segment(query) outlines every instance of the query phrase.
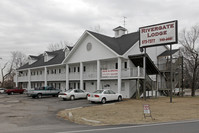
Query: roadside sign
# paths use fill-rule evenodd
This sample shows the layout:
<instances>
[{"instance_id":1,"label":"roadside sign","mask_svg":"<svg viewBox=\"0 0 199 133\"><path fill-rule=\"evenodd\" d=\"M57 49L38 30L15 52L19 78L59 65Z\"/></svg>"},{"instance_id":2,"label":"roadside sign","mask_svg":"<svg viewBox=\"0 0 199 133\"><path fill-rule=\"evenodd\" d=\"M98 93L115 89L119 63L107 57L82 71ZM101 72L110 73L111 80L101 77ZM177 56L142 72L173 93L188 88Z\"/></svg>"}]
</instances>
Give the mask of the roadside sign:
<instances>
[{"instance_id":1,"label":"roadside sign","mask_svg":"<svg viewBox=\"0 0 199 133\"><path fill-rule=\"evenodd\" d=\"M150 114L150 109L149 105L144 105L144 114Z\"/></svg>"},{"instance_id":2,"label":"roadside sign","mask_svg":"<svg viewBox=\"0 0 199 133\"><path fill-rule=\"evenodd\" d=\"M156 120L153 118L152 119L151 109L150 111L150 106L148 104L144 104L146 105L143 105L144 115L145 120L147 116L148 117L151 117L152 120Z\"/></svg>"},{"instance_id":3,"label":"roadside sign","mask_svg":"<svg viewBox=\"0 0 199 133\"><path fill-rule=\"evenodd\" d=\"M173 21L158 24L142 27L139 28L140 40L139 39L140 47L149 47L163 45L173 44L177 44L178 40L178 33L177 35L178 25L177 20Z\"/></svg>"}]
</instances>

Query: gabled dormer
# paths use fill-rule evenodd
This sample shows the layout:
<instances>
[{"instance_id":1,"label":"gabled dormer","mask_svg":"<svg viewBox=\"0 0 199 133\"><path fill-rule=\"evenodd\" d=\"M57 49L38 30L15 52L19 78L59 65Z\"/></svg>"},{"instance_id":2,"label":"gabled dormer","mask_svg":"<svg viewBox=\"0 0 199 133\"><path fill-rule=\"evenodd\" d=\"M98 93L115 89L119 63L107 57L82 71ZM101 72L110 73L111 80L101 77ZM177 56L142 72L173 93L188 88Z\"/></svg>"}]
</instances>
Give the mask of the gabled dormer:
<instances>
[{"instance_id":1,"label":"gabled dormer","mask_svg":"<svg viewBox=\"0 0 199 133\"><path fill-rule=\"evenodd\" d=\"M69 54L73 47L69 46L66 46L63 50L65 54L65 57Z\"/></svg>"},{"instance_id":2,"label":"gabled dormer","mask_svg":"<svg viewBox=\"0 0 199 133\"><path fill-rule=\"evenodd\" d=\"M37 56L29 55L28 60L28 64L30 65L36 62L37 60L38 62L39 57Z\"/></svg>"},{"instance_id":3,"label":"gabled dormer","mask_svg":"<svg viewBox=\"0 0 199 133\"><path fill-rule=\"evenodd\" d=\"M52 59L56 56L56 53L52 52L45 51L43 55L44 57L44 62L47 62Z\"/></svg>"}]
</instances>

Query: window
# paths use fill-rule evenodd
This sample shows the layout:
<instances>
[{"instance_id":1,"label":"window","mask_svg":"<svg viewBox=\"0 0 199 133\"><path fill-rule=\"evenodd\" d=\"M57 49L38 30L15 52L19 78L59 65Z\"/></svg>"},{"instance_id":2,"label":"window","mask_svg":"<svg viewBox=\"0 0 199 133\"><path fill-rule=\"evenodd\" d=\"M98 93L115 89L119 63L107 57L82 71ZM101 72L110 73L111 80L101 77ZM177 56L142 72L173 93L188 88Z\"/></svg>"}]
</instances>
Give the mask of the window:
<instances>
[{"instance_id":1,"label":"window","mask_svg":"<svg viewBox=\"0 0 199 133\"><path fill-rule=\"evenodd\" d=\"M78 66L77 71L80 72L80 67L79 68Z\"/></svg>"},{"instance_id":2,"label":"window","mask_svg":"<svg viewBox=\"0 0 199 133\"><path fill-rule=\"evenodd\" d=\"M71 71L70 66L69 68L69 74Z\"/></svg>"},{"instance_id":3,"label":"window","mask_svg":"<svg viewBox=\"0 0 199 133\"><path fill-rule=\"evenodd\" d=\"M118 63L115 63L115 69L118 69Z\"/></svg>"},{"instance_id":4,"label":"window","mask_svg":"<svg viewBox=\"0 0 199 133\"><path fill-rule=\"evenodd\" d=\"M110 94L108 90L103 92L105 93L103 94Z\"/></svg>"},{"instance_id":5,"label":"window","mask_svg":"<svg viewBox=\"0 0 199 133\"><path fill-rule=\"evenodd\" d=\"M74 89L76 89L76 83L74 83Z\"/></svg>"},{"instance_id":6,"label":"window","mask_svg":"<svg viewBox=\"0 0 199 133\"><path fill-rule=\"evenodd\" d=\"M37 72L37 76L39 74L38 70Z\"/></svg>"},{"instance_id":7,"label":"window","mask_svg":"<svg viewBox=\"0 0 199 133\"><path fill-rule=\"evenodd\" d=\"M59 69L59 73L61 73L61 69Z\"/></svg>"},{"instance_id":8,"label":"window","mask_svg":"<svg viewBox=\"0 0 199 133\"><path fill-rule=\"evenodd\" d=\"M59 89L61 89L61 84L59 82L58 86L59 84Z\"/></svg>"},{"instance_id":9,"label":"window","mask_svg":"<svg viewBox=\"0 0 199 133\"><path fill-rule=\"evenodd\" d=\"M56 68L54 71L55 75L56 73Z\"/></svg>"},{"instance_id":10,"label":"window","mask_svg":"<svg viewBox=\"0 0 199 133\"><path fill-rule=\"evenodd\" d=\"M83 91L84 90L86 90L86 83L84 83Z\"/></svg>"},{"instance_id":11,"label":"window","mask_svg":"<svg viewBox=\"0 0 199 133\"><path fill-rule=\"evenodd\" d=\"M51 70L51 74L55 73L53 72L55 71Z\"/></svg>"},{"instance_id":12,"label":"window","mask_svg":"<svg viewBox=\"0 0 199 133\"><path fill-rule=\"evenodd\" d=\"M80 89L80 83L78 81L78 89Z\"/></svg>"},{"instance_id":13,"label":"window","mask_svg":"<svg viewBox=\"0 0 199 133\"><path fill-rule=\"evenodd\" d=\"M40 71L40 75L42 75L42 71Z\"/></svg>"},{"instance_id":14,"label":"window","mask_svg":"<svg viewBox=\"0 0 199 133\"><path fill-rule=\"evenodd\" d=\"M74 72L76 72L76 67L74 67Z\"/></svg>"},{"instance_id":15,"label":"window","mask_svg":"<svg viewBox=\"0 0 199 133\"><path fill-rule=\"evenodd\" d=\"M108 90L110 94L116 94L114 91L110 90Z\"/></svg>"},{"instance_id":16,"label":"window","mask_svg":"<svg viewBox=\"0 0 199 133\"><path fill-rule=\"evenodd\" d=\"M86 72L86 66L84 66L83 69L84 72Z\"/></svg>"},{"instance_id":17,"label":"window","mask_svg":"<svg viewBox=\"0 0 199 133\"><path fill-rule=\"evenodd\" d=\"M126 70L127 66L127 62L124 62L124 67Z\"/></svg>"},{"instance_id":18,"label":"window","mask_svg":"<svg viewBox=\"0 0 199 133\"><path fill-rule=\"evenodd\" d=\"M72 89L71 84L70 82L69 85L69 89Z\"/></svg>"},{"instance_id":19,"label":"window","mask_svg":"<svg viewBox=\"0 0 199 133\"><path fill-rule=\"evenodd\" d=\"M49 74L49 70L47 70L47 74Z\"/></svg>"}]
</instances>

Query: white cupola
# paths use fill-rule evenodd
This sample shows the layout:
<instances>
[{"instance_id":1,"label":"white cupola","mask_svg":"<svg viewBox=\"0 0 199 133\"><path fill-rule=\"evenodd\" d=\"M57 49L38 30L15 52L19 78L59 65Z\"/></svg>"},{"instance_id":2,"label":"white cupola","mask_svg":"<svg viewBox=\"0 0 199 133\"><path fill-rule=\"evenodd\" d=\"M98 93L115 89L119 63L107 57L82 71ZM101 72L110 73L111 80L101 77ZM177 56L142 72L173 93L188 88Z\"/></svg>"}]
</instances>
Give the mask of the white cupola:
<instances>
[{"instance_id":1,"label":"white cupola","mask_svg":"<svg viewBox=\"0 0 199 133\"><path fill-rule=\"evenodd\" d=\"M113 29L113 30L115 33L115 38L122 37L120 36L124 35L127 30L127 29L121 26L117 26L119 27Z\"/></svg>"}]
</instances>

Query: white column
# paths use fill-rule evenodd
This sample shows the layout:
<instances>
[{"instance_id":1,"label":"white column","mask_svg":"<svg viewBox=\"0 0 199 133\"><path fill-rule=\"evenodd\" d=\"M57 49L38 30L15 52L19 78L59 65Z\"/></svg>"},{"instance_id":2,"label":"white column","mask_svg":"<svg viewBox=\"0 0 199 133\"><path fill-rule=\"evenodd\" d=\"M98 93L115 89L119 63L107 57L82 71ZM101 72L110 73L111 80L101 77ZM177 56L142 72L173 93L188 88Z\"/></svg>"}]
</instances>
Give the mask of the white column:
<instances>
[{"instance_id":1,"label":"white column","mask_svg":"<svg viewBox=\"0 0 199 133\"><path fill-rule=\"evenodd\" d=\"M97 60L97 90L98 90L102 89L100 88L101 80L100 81L101 75L100 64L100 60Z\"/></svg>"},{"instance_id":2,"label":"white column","mask_svg":"<svg viewBox=\"0 0 199 133\"><path fill-rule=\"evenodd\" d=\"M84 63L80 62L80 89L83 90L83 64Z\"/></svg>"},{"instance_id":3,"label":"white column","mask_svg":"<svg viewBox=\"0 0 199 133\"><path fill-rule=\"evenodd\" d=\"M28 90L32 89L31 88L31 71L32 70L28 69Z\"/></svg>"},{"instance_id":4,"label":"white column","mask_svg":"<svg viewBox=\"0 0 199 133\"><path fill-rule=\"evenodd\" d=\"M44 86L47 86L47 67L44 67Z\"/></svg>"},{"instance_id":5,"label":"white column","mask_svg":"<svg viewBox=\"0 0 199 133\"><path fill-rule=\"evenodd\" d=\"M66 71L65 69L66 73L65 71L66 75L66 90L70 89L69 88L69 66L70 65L66 64Z\"/></svg>"},{"instance_id":6,"label":"white column","mask_svg":"<svg viewBox=\"0 0 199 133\"><path fill-rule=\"evenodd\" d=\"M120 57L118 57L118 93L122 92L121 91L121 72L122 62Z\"/></svg>"},{"instance_id":7,"label":"white column","mask_svg":"<svg viewBox=\"0 0 199 133\"><path fill-rule=\"evenodd\" d=\"M19 72L17 70L16 72L16 87L18 87L18 76Z\"/></svg>"}]
</instances>

